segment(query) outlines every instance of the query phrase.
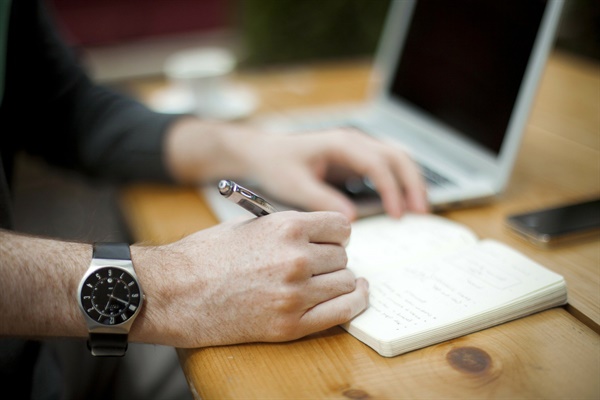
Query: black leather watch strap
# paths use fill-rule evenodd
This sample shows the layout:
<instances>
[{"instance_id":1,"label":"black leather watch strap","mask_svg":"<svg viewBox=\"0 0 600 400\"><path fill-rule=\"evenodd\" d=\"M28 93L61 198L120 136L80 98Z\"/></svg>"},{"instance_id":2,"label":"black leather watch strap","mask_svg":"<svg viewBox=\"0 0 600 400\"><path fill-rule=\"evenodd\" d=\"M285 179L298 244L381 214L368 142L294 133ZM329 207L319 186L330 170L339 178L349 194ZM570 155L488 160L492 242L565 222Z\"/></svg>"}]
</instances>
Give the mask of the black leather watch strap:
<instances>
[{"instance_id":1,"label":"black leather watch strap","mask_svg":"<svg viewBox=\"0 0 600 400\"><path fill-rule=\"evenodd\" d=\"M125 243L99 242L93 244L93 257L103 259L114 259L131 260L131 255L129 245Z\"/></svg>"},{"instance_id":2,"label":"black leather watch strap","mask_svg":"<svg viewBox=\"0 0 600 400\"><path fill-rule=\"evenodd\" d=\"M128 345L128 334L89 333L89 338L87 342L87 346L93 356L104 357L121 357L125 355Z\"/></svg>"},{"instance_id":3,"label":"black leather watch strap","mask_svg":"<svg viewBox=\"0 0 600 400\"><path fill-rule=\"evenodd\" d=\"M121 357L125 355L128 345L128 334L124 333L96 333L90 332L89 337L87 342L87 346L93 356L104 357ZM126 243L98 242L93 244L93 258L97 259L118 260L131 260L130 246Z\"/></svg>"}]
</instances>

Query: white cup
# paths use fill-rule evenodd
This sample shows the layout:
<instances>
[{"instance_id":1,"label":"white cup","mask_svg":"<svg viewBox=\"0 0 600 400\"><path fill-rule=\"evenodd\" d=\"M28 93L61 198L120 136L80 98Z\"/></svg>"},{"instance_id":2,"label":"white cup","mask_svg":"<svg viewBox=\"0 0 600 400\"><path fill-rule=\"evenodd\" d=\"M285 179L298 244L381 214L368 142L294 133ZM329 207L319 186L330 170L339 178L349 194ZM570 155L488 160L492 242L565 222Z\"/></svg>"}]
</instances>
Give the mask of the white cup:
<instances>
[{"instance_id":1,"label":"white cup","mask_svg":"<svg viewBox=\"0 0 600 400\"><path fill-rule=\"evenodd\" d=\"M224 48L207 47L180 51L170 56L167 60L165 66L165 72L168 79L191 97L193 112L203 117L218 117L224 114L224 108L228 107L225 91L228 77L235 68L236 60L233 54Z\"/></svg>"}]
</instances>

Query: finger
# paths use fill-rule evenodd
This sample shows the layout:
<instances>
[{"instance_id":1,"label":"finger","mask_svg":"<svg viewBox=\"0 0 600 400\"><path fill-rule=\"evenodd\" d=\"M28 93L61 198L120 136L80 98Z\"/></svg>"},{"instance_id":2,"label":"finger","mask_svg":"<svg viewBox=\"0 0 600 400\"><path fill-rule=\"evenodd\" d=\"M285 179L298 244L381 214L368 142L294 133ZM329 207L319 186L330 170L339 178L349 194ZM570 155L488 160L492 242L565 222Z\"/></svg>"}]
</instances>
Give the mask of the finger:
<instances>
[{"instance_id":1,"label":"finger","mask_svg":"<svg viewBox=\"0 0 600 400\"><path fill-rule=\"evenodd\" d=\"M308 310L301 318L301 330L303 330L303 336L335 326L347 322L364 310L368 305L368 284L365 279L360 278L356 280L356 286L353 291L323 302Z\"/></svg>"},{"instance_id":2,"label":"finger","mask_svg":"<svg viewBox=\"0 0 600 400\"><path fill-rule=\"evenodd\" d=\"M289 179L294 181L294 189L287 192L293 195L286 199L284 195L279 197L287 203L291 205L296 206L308 211L336 211L345 215L348 219L353 220L356 218L356 207L349 199L337 190L316 177L307 171L296 171L298 172Z\"/></svg>"},{"instance_id":3,"label":"finger","mask_svg":"<svg viewBox=\"0 0 600 400\"><path fill-rule=\"evenodd\" d=\"M381 199L384 210L389 214L395 217L399 217L404 213L405 205L401 182L397 178L391 165L391 161L386 158L385 152L380 148L378 154L374 152L368 155L363 155L361 159L354 163L353 166L361 175L368 177L378 193Z\"/></svg>"},{"instance_id":4,"label":"finger","mask_svg":"<svg viewBox=\"0 0 600 400\"><path fill-rule=\"evenodd\" d=\"M395 173L403 184L403 192L408 210L415 212L427 212L429 208L427 197L426 185L419 167L412 159L408 153L398 144L394 143L391 148L393 151L391 158Z\"/></svg>"},{"instance_id":5,"label":"finger","mask_svg":"<svg viewBox=\"0 0 600 400\"><path fill-rule=\"evenodd\" d=\"M310 243L307 252L308 256L304 258L305 262L305 269L306 273L304 279L345 269L347 265L348 259L345 248L339 244Z\"/></svg>"},{"instance_id":6,"label":"finger","mask_svg":"<svg viewBox=\"0 0 600 400\"><path fill-rule=\"evenodd\" d=\"M392 167L388 149L385 148L382 143L377 141L362 134L357 134L358 140L353 142L355 146L346 146L336 149L333 156L338 163L350 168L358 174L364 176L368 176L374 185L381 198L384 208L388 214L397 217L402 216L404 209L404 197L402 192L402 188L399 183Z\"/></svg>"},{"instance_id":7,"label":"finger","mask_svg":"<svg viewBox=\"0 0 600 400\"><path fill-rule=\"evenodd\" d=\"M310 212L308 213L301 213L297 214L304 218L306 232L310 243L324 243L344 245L348 242L350 236L351 230L350 222L347 217L340 213L334 212Z\"/></svg>"},{"instance_id":8,"label":"finger","mask_svg":"<svg viewBox=\"0 0 600 400\"><path fill-rule=\"evenodd\" d=\"M321 244L309 243L307 248L301 249L294 253L290 252L290 263L291 272L288 276L288 279L301 282L306 285L312 277L323 275L346 269L348 258L344 247L338 244Z\"/></svg>"},{"instance_id":9,"label":"finger","mask_svg":"<svg viewBox=\"0 0 600 400\"><path fill-rule=\"evenodd\" d=\"M399 217L405 212L405 202L402 185L398 181L389 164L380 162L379 160L378 165L373 165L366 174L374 185L381 199L385 211L390 215L394 217Z\"/></svg>"},{"instance_id":10,"label":"finger","mask_svg":"<svg viewBox=\"0 0 600 400\"><path fill-rule=\"evenodd\" d=\"M411 211L426 212L428 208L425 184L418 168L403 147L396 142L382 142L357 131L350 133L357 136L357 143L363 142L360 147L361 154L355 154L357 148L345 147L337 156L358 172L369 177L375 186L380 195L384 208L388 214L398 217L407 209ZM345 149L349 151L344 154Z\"/></svg>"},{"instance_id":11,"label":"finger","mask_svg":"<svg viewBox=\"0 0 600 400\"><path fill-rule=\"evenodd\" d=\"M356 278L353 272L345 268L333 272L316 275L307 280L303 291L304 295L304 305L305 309L309 309L319 304L342 295L352 292L356 289Z\"/></svg>"}]
</instances>

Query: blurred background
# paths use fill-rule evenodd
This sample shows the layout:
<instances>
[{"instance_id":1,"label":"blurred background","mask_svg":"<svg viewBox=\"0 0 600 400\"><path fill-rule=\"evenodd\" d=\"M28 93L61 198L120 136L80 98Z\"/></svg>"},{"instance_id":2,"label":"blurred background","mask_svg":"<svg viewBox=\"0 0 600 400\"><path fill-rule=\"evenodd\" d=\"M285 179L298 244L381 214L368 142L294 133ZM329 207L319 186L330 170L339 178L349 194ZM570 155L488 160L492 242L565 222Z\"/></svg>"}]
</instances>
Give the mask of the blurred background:
<instances>
[{"instance_id":1,"label":"blurred background","mask_svg":"<svg viewBox=\"0 0 600 400\"><path fill-rule=\"evenodd\" d=\"M371 55L378 39L389 0L157 0L150 1L138 0L49 0L61 21L62 27L72 44L84 52L92 69L100 80L161 73L166 56L179 49L209 45L224 46L234 50L242 67L261 67L269 65L314 60Z\"/></svg>"},{"instance_id":2,"label":"blurred background","mask_svg":"<svg viewBox=\"0 0 600 400\"><path fill-rule=\"evenodd\" d=\"M68 0L46 0L64 36L77 52L93 78L103 83L126 91L131 80L163 79L165 63L171 54L190 48L217 47L227 49L236 57L238 70L253 71L343 60L372 60L390 0ZM61 171L42 164L37 160L22 156L16 179L16 228L33 233L82 240L132 240L119 213L115 187L101 182L91 183L76 173ZM593 0L566 0L556 43L558 49L593 62L600 62L600 2Z\"/></svg>"},{"instance_id":3,"label":"blurred background","mask_svg":"<svg viewBox=\"0 0 600 400\"><path fill-rule=\"evenodd\" d=\"M113 80L136 76L161 73L165 59L171 53L180 49L210 45L224 46L234 50L242 67L249 68L321 60L372 56L381 31L389 0L132 0L48 0L61 24L63 31L73 46L81 50L96 77L101 80ZM596 60L600 58L600 4L593 0L566 0L557 41L559 47Z\"/></svg>"}]
</instances>

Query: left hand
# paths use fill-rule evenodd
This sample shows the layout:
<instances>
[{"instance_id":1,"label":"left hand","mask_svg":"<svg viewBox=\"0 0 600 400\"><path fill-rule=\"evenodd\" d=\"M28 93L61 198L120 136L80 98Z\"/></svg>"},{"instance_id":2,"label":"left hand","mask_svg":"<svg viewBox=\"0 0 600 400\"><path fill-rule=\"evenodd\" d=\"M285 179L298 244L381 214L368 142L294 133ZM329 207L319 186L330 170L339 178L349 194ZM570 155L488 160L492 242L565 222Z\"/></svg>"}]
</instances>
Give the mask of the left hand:
<instances>
[{"instance_id":1,"label":"left hand","mask_svg":"<svg viewBox=\"0 0 600 400\"><path fill-rule=\"evenodd\" d=\"M325 178L332 169L341 168L361 177L367 177L372 181L381 197L385 211L392 216L399 217L406 211L417 212L426 212L428 208L425 185L417 166L400 145L393 143L384 143L354 129L335 129L325 131L286 136L276 135L262 135L257 138L250 152L253 156L252 176L258 180L264 190L285 203L308 210L332 210L341 212L351 219L356 218L356 207L348 198L328 183Z\"/></svg>"},{"instance_id":2,"label":"left hand","mask_svg":"<svg viewBox=\"0 0 600 400\"><path fill-rule=\"evenodd\" d=\"M361 177L368 177L374 184L382 200L385 211L392 216L399 217L405 212L427 212L428 206L425 185L418 168L400 144L380 141L354 129L342 128L292 135L267 134L241 125L201 121L195 118L188 118L176 123L167 137L166 148L167 164L176 180L189 183L195 183L225 179L244 179L251 178L261 185L261 191L284 203L309 211L339 211L352 220L356 218L357 210L353 202L326 181L327 174L332 170L341 168Z\"/></svg>"}]
</instances>

